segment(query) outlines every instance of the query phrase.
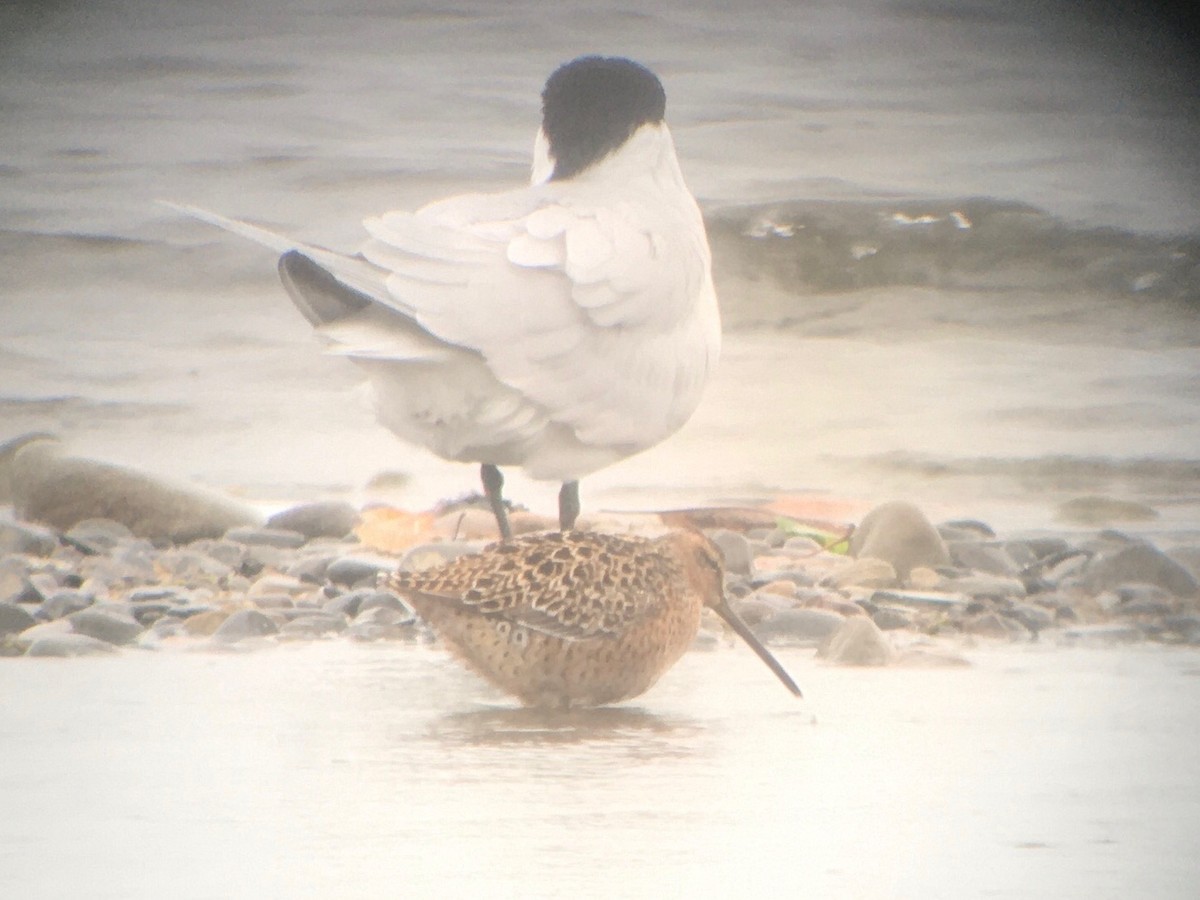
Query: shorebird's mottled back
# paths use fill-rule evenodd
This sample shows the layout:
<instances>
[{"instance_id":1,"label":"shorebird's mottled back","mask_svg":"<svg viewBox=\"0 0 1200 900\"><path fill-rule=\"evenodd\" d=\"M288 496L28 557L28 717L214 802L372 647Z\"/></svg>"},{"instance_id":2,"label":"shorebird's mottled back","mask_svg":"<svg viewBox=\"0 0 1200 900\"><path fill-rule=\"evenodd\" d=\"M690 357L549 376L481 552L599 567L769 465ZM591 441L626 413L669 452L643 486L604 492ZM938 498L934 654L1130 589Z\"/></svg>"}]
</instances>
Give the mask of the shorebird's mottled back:
<instances>
[{"instance_id":1,"label":"shorebird's mottled back","mask_svg":"<svg viewBox=\"0 0 1200 900\"><path fill-rule=\"evenodd\" d=\"M575 531L525 536L428 571L395 573L387 585L407 599L455 652L475 670L528 705L559 708L603 705L636 696L649 688L687 650L699 627L702 606L712 607L742 634L794 692L799 693L786 674L724 603L721 559L717 548L699 533L677 532L655 540Z\"/></svg>"}]
</instances>

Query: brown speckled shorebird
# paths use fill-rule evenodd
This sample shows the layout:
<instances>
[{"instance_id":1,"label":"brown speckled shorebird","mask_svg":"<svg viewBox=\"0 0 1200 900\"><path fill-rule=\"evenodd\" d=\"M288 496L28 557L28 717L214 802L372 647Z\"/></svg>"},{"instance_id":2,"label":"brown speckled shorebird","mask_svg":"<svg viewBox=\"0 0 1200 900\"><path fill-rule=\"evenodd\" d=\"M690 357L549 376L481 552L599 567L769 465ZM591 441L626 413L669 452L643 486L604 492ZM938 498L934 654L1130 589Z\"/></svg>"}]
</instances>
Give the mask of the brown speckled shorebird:
<instances>
[{"instance_id":1,"label":"brown speckled shorebird","mask_svg":"<svg viewBox=\"0 0 1200 900\"><path fill-rule=\"evenodd\" d=\"M551 708L592 707L616 702L642 694L687 650L698 630L704 605L716 611L751 647L797 697L801 690L725 602L720 551L706 537L691 531L676 531L656 540L570 531L524 536L423 572L399 572L389 577L388 586L402 595L470 667L527 705Z\"/></svg>"}]
</instances>

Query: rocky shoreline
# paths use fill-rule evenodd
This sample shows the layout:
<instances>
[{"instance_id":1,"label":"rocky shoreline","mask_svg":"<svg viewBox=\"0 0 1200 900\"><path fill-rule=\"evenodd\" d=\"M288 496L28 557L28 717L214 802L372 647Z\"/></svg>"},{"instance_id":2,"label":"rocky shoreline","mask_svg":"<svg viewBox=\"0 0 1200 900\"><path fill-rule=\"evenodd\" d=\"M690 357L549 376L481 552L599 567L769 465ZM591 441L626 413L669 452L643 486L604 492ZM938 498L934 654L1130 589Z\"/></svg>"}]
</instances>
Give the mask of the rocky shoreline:
<instances>
[{"instance_id":1,"label":"rocky shoreline","mask_svg":"<svg viewBox=\"0 0 1200 900\"><path fill-rule=\"evenodd\" d=\"M858 665L962 665L969 648L984 642L1048 642L1058 645L1122 645L1137 642L1200 646L1200 545L1182 540L1162 546L1116 531L1019 538L998 537L984 522L956 521L935 525L912 503L886 503L873 510L844 536L761 509L703 509L583 522L584 527L649 534L683 525L702 528L723 548L730 602L767 645L811 647L831 663ZM130 525L110 518L88 518L61 529L14 518L0 521L0 656L63 657L168 650L245 651L303 641L429 642L437 639L399 597L379 587L379 575L397 567L422 568L477 551L489 542L490 515L482 509L459 507L421 518L422 528L390 547L379 539L380 527L364 528L363 513L344 503L316 503L289 509L265 522L235 525L218 536L184 541L138 535ZM706 619L694 646L711 649L727 644L722 622ZM543 518L518 513L513 522L521 531L551 527Z\"/></svg>"}]
</instances>

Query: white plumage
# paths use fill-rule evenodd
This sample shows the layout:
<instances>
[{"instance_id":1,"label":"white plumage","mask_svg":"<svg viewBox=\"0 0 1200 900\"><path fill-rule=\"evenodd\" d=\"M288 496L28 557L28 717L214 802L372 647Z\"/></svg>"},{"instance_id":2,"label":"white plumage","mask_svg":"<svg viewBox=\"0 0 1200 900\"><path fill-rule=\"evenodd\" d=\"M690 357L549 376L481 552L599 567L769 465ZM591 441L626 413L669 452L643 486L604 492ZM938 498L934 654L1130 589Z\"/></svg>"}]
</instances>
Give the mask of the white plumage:
<instances>
[{"instance_id":1,"label":"white plumage","mask_svg":"<svg viewBox=\"0 0 1200 900\"><path fill-rule=\"evenodd\" d=\"M450 460L484 463L486 488L505 534L498 484L488 487L488 467L519 466L534 478L562 481L565 494L580 477L662 441L681 427L696 408L719 354L720 328L703 220L682 176L667 124L643 111L621 123L623 94L646 85L620 83L627 75L658 80L633 62L589 57L567 64L552 76L544 95L545 120L535 145L534 184L516 191L451 197L411 212L389 212L363 222L370 238L355 257L301 244L249 225L185 206L180 209L281 251L280 275L294 300L333 351L364 367L375 386L379 421L401 437ZM581 91L581 103L597 105L602 133L595 149L586 147L588 122L556 135L553 103L567 103ZM555 171L567 141L585 144L567 148L587 163L564 178ZM559 510L564 528L574 521L573 511Z\"/></svg>"}]
</instances>

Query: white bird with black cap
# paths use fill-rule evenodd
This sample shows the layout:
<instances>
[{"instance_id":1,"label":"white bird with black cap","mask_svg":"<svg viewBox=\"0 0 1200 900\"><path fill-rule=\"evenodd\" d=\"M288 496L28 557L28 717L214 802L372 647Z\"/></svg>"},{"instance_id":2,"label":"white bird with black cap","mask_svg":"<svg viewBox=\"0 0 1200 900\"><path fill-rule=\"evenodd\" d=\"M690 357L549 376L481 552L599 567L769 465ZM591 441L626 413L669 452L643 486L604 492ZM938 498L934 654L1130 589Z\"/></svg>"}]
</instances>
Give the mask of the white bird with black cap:
<instances>
[{"instance_id":1,"label":"white bird with black cap","mask_svg":"<svg viewBox=\"0 0 1200 900\"><path fill-rule=\"evenodd\" d=\"M333 353L350 357L374 383L378 420L400 437L448 460L479 463L484 490L504 539L512 537L503 501L501 467L518 466L535 479L560 481L559 518L563 530L572 528L579 511L579 478L663 441L689 420L717 363L721 336L710 254L700 210L684 182L665 115L665 94L659 79L646 68L625 58L587 56L565 63L550 76L543 91L543 120L535 142L532 185L508 192L454 196L411 212L389 212L363 222L370 238L355 256L337 253L192 207L176 208L277 250L280 276L289 295Z\"/></svg>"}]
</instances>

